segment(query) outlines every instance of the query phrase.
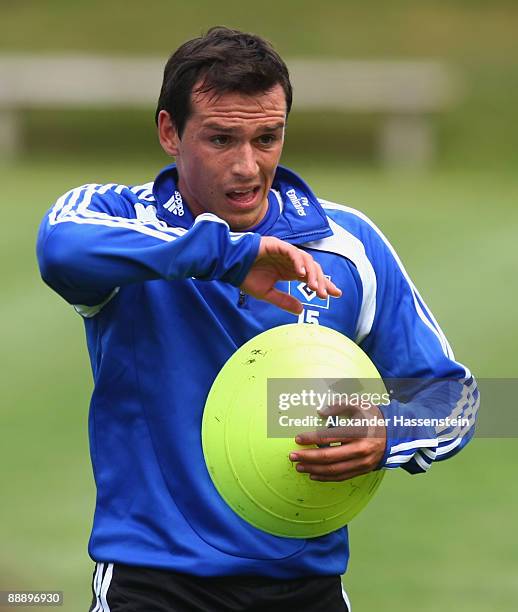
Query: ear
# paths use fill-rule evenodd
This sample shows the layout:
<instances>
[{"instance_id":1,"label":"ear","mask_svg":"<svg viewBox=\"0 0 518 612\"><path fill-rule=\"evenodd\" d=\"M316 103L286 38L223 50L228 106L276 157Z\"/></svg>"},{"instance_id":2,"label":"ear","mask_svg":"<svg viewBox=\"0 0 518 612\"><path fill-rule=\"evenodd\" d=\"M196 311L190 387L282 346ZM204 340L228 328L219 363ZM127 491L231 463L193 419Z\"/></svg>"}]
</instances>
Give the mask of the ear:
<instances>
[{"instance_id":1,"label":"ear","mask_svg":"<svg viewBox=\"0 0 518 612\"><path fill-rule=\"evenodd\" d=\"M161 110L158 116L158 135L161 146L168 155L172 156L176 156L178 152L179 137L175 125L167 111Z\"/></svg>"}]
</instances>

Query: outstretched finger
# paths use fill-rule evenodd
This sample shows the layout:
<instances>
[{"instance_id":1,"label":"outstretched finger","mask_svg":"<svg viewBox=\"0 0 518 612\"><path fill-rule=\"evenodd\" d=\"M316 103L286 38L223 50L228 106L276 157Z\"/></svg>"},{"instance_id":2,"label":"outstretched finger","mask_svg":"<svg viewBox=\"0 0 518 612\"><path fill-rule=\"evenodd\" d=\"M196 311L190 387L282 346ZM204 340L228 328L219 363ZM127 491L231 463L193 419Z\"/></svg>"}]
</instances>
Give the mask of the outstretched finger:
<instances>
[{"instance_id":1,"label":"outstretched finger","mask_svg":"<svg viewBox=\"0 0 518 612\"><path fill-rule=\"evenodd\" d=\"M305 253L300 249L290 244L286 243L282 243L285 250L283 255L288 257L290 260L296 275L301 278L305 278L307 274L307 267Z\"/></svg>"},{"instance_id":2,"label":"outstretched finger","mask_svg":"<svg viewBox=\"0 0 518 612\"><path fill-rule=\"evenodd\" d=\"M324 275L321 265L316 261L315 264L317 274L317 278L318 288L316 289L318 297L322 299L326 299L328 295L327 292L327 280Z\"/></svg>"},{"instance_id":3,"label":"outstretched finger","mask_svg":"<svg viewBox=\"0 0 518 612\"><path fill-rule=\"evenodd\" d=\"M330 279L326 278L326 289L329 295L330 295L334 297L340 297L342 294L342 292Z\"/></svg>"},{"instance_id":4,"label":"outstretched finger","mask_svg":"<svg viewBox=\"0 0 518 612\"><path fill-rule=\"evenodd\" d=\"M312 290L315 291L318 289L318 272L316 267L316 263L313 259L307 252L301 251L304 258L304 262L306 273L305 277L307 286Z\"/></svg>"}]
</instances>

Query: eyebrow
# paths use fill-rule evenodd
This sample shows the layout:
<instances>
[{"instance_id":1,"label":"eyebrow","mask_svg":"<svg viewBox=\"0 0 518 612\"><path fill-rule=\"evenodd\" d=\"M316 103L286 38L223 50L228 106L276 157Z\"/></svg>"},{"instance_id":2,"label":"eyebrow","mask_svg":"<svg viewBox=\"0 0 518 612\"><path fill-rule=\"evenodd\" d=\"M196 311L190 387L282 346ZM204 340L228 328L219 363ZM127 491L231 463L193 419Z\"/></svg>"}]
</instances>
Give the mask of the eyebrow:
<instances>
[{"instance_id":1,"label":"eyebrow","mask_svg":"<svg viewBox=\"0 0 518 612\"><path fill-rule=\"evenodd\" d=\"M235 131L235 128L222 126L216 123L210 123L203 126L207 129L211 129L223 133L231 133ZM276 124L263 126L262 125L261 130L268 131L274 131L285 128L285 122L281 122Z\"/></svg>"}]
</instances>

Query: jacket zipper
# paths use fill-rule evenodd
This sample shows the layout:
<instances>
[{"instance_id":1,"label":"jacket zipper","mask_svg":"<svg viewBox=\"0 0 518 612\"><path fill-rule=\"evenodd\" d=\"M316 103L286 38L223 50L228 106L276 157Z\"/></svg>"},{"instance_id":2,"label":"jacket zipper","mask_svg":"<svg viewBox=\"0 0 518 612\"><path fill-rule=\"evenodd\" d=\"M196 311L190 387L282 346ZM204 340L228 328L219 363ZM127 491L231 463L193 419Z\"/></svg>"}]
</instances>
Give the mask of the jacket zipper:
<instances>
[{"instance_id":1,"label":"jacket zipper","mask_svg":"<svg viewBox=\"0 0 518 612\"><path fill-rule=\"evenodd\" d=\"M241 290L239 291L238 304L237 302L238 307L242 307L241 308L245 306L247 301L247 294Z\"/></svg>"}]
</instances>

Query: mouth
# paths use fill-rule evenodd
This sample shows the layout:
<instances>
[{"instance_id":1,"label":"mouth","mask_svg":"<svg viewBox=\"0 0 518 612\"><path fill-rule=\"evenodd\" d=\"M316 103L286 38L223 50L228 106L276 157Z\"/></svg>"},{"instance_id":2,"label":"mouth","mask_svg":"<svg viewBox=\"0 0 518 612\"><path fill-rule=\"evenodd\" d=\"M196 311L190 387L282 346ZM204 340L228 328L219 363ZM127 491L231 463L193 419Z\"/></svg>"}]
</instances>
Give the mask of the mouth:
<instances>
[{"instance_id":1,"label":"mouth","mask_svg":"<svg viewBox=\"0 0 518 612\"><path fill-rule=\"evenodd\" d=\"M226 196L234 205L243 206L249 206L256 203L257 198L260 190L260 186L257 186L246 189L242 189L234 190L226 192Z\"/></svg>"}]
</instances>

